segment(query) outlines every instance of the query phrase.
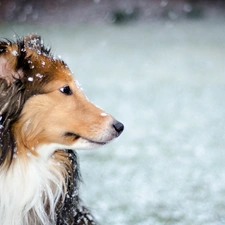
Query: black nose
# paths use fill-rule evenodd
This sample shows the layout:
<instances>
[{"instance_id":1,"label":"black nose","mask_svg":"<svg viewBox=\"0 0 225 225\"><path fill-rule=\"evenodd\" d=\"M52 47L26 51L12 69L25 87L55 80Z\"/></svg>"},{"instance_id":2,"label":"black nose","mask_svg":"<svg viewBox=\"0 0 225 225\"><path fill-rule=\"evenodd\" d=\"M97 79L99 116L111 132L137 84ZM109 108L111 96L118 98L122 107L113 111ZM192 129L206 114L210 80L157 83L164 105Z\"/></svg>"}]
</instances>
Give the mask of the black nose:
<instances>
[{"instance_id":1,"label":"black nose","mask_svg":"<svg viewBox=\"0 0 225 225\"><path fill-rule=\"evenodd\" d=\"M113 126L117 132L117 137L121 134L124 129L124 125L121 123L117 121L113 124Z\"/></svg>"}]
</instances>

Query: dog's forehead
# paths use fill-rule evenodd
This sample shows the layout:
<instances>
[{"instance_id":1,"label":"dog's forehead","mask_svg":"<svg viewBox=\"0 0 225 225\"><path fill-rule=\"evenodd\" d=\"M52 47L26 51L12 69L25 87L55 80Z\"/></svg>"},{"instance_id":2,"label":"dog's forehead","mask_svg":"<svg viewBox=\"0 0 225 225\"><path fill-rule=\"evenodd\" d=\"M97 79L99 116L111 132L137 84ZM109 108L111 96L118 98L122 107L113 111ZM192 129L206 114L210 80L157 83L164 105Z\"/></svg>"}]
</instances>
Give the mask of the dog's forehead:
<instances>
[{"instance_id":1,"label":"dog's forehead","mask_svg":"<svg viewBox=\"0 0 225 225\"><path fill-rule=\"evenodd\" d=\"M72 73L66 63L61 59L51 55L39 54L36 52L32 51L30 55L31 55L29 62L28 60L30 70L34 72L34 73L38 73L53 77L55 78L53 79L63 80L67 80L68 82L73 80L73 76ZM29 49L28 52L29 54Z\"/></svg>"}]
</instances>

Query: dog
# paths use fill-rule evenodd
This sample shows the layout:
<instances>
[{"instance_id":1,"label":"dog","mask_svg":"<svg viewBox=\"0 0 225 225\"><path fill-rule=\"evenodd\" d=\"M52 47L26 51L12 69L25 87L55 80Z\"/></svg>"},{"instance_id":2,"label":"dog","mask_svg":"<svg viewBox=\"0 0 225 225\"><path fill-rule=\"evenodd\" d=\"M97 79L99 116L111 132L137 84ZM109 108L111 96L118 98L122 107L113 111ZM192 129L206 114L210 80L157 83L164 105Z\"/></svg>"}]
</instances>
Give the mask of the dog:
<instances>
[{"instance_id":1,"label":"dog","mask_svg":"<svg viewBox=\"0 0 225 225\"><path fill-rule=\"evenodd\" d=\"M63 60L54 56L49 48L45 47L40 36L32 34L14 41L7 39L0 41L0 225L7 225L92 225L96 224L95 219L87 208L83 205L79 195L79 184L81 179L76 152L77 149L88 149L103 146L121 134L124 128L123 124L119 122L110 115L90 102L83 93L77 81L73 79L73 74Z\"/></svg>"}]
</instances>

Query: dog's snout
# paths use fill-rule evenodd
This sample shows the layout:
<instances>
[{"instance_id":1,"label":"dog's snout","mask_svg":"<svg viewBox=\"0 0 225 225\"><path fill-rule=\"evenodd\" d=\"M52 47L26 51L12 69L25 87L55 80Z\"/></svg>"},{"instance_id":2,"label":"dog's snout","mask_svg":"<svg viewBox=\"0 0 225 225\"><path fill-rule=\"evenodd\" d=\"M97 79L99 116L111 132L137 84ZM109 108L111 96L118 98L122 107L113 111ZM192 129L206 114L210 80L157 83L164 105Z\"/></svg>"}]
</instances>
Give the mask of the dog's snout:
<instances>
[{"instance_id":1,"label":"dog's snout","mask_svg":"<svg viewBox=\"0 0 225 225\"><path fill-rule=\"evenodd\" d=\"M117 137L122 133L124 129L124 125L121 123L117 121L115 121L113 125L114 128L117 132Z\"/></svg>"}]
</instances>

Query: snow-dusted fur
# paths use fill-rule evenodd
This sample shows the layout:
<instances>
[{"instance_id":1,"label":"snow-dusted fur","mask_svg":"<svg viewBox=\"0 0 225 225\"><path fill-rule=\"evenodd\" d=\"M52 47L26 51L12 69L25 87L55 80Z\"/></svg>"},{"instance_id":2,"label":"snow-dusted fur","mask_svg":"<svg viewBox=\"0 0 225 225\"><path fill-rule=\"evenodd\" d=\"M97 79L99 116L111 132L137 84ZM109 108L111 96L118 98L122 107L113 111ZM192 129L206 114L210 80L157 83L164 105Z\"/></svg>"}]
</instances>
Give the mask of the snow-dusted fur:
<instances>
[{"instance_id":1,"label":"snow-dusted fur","mask_svg":"<svg viewBox=\"0 0 225 225\"><path fill-rule=\"evenodd\" d=\"M41 38L36 35L29 35L24 38L19 39L15 42L6 39L0 42L0 225L96 225L88 209L81 203L78 189L80 180L79 169L76 153L76 149L85 149L97 147L106 144L121 134L123 130L123 124L117 121L110 115L90 102L83 94L65 62L54 57L48 48L44 46Z\"/></svg>"}]
</instances>

